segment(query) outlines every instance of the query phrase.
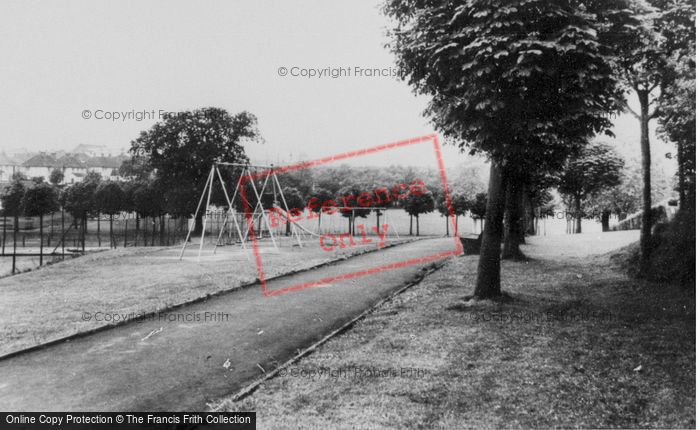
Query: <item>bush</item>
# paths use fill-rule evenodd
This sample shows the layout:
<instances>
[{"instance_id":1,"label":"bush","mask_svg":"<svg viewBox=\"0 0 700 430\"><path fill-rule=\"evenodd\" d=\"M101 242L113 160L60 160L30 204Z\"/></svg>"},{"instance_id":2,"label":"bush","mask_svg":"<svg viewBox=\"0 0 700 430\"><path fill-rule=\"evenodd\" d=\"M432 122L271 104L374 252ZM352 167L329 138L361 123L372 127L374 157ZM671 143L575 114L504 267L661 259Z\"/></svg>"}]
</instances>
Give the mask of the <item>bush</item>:
<instances>
[{"instance_id":1,"label":"bush","mask_svg":"<svg viewBox=\"0 0 700 430\"><path fill-rule=\"evenodd\" d=\"M635 244L626 262L629 273L653 281L672 282L691 287L695 285L695 214L689 211L679 211L671 222L660 223L654 226L652 237L652 255L649 270L642 274L636 272L639 259L639 243Z\"/></svg>"}]
</instances>

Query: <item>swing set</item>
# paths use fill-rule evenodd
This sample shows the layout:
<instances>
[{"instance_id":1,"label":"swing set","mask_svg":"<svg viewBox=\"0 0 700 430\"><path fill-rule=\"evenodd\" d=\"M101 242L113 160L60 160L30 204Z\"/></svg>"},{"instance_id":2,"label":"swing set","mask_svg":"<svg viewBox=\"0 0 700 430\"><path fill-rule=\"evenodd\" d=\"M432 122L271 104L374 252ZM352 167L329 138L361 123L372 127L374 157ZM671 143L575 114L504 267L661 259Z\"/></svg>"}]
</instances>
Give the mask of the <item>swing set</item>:
<instances>
[{"instance_id":1,"label":"swing set","mask_svg":"<svg viewBox=\"0 0 700 430\"><path fill-rule=\"evenodd\" d=\"M274 252L279 252L285 233L276 232L268 216L268 211L277 211L284 214L292 213L286 199L276 171L272 165L268 166L237 163L219 162L213 164L208 176L178 258L182 260L195 228L197 217L202 213L202 229L197 254L197 261L200 262L204 249L205 234L211 217L210 209L215 182L219 183L223 191L227 207L223 215L223 222L220 226L213 249L212 254L216 254L217 248L225 244L240 243L241 250L248 250L246 243L254 235L259 239L263 239L267 231ZM304 247L304 242L311 237L318 239L324 236L321 230L321 212L319 215L318 231L315 232L290 217L286 217L284 225L294 241L293 246ZM387 207L337 207L342 211L351 211L350 222L354 226L355 210L368 210L383 214L386 224L391 227L395 236L399 237L398 232L390 220ZM221 168L232 168L236 182L233 194L229 195L224 177L221 173ZM265 207L264 196L271 196L271 207ZM228 242L222 242L227 231ZM260 186L251 178L259 178ZM241 188L246 186L245 181L248 185L245 190ZM258 225L257 232L254 226ZM241 206L244 210L240 211Z\"/></svg>"}]
</instances>

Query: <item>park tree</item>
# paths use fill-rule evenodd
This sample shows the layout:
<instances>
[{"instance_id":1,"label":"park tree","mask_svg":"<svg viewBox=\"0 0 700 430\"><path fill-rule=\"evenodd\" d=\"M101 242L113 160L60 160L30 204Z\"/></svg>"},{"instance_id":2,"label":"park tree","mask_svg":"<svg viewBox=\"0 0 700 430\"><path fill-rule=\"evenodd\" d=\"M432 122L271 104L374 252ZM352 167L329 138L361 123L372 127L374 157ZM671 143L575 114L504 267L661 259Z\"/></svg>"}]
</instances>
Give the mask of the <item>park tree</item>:
<instances>
[{"instance_id":1,"label":"park tree","mask_svg":"<svg viewBox=\"0 0 700 430\"><path fill-rule=\"evenodd\" d=\"M145 222L147 218L151 217L152 229L151 244L154 245L156 224L155 219L161 216L164 210L164 206L163 191L160 183L153 179L148 181L139 181L137 186L133 191L132 197L134 210ZM143 240L144 246L148 246L147 229L144 224L143 233ZM136 241L138 242L138 230Z\"/></svg>"},{"instance_id":2,"label":"park tree","mask_svg":"<svg viewBox=\"0 0 700 430\"><path fill-rule=\"evenodd\" d=\"M13 179L10 184L4 187L1 195L0 193L0 201L2 204L2 209L4 220L4 226L6 223L6 217L11 216L14 220L13 224L15 231L18 227L18 219L22 214L22 200L26 190L26 187L21 179Z\"/></svg>"},{"instance_id":3,"label":"park tree","mask_svg":"<svg viewBox=\"0 0 700 430\"><path fill-rule=\"evenodd\" d=\"M80 228L80 240L84 252L85 246L85 237L87 225L87 221L88 215L95 209L94 197L97 185L93 180L83 180L67 187L63 191L60 197L60 202L63 207L73 218L73 224L76 229Z\"/></svg>"},{"instance_id":4,"label":"park tree","mask_svg":"<svg viewBox=\"0 0 700 430\"><path fill-rule=\"evenodd\" d=\"M601 143L592 143L579 153L572 156L568 159L562 171L557 175L559 192L573 202L573 210L575 222L575 233L581 233L582 205L583 201L607 189L617 186L621 179L621 171L624 165L623 159L608 145Z\"/></svg>"},{"instance_id":5,"label":"park tree","mask_svg":"<svg viewBox=\"0 0 700 430\"><path fill-rule=\"evenodd\" d=\"M584 202L584 212L592 215L600 219L602 231L606 232L610 230L610 218L612 214L616 215L618 219L624 219L626 215L638 211L641 206L642 194L641 168L638 164L634 166L626 162L620 173L620 180L618 185L604 189L600 192L587 198Z\"/></svg>"},{"instance_id":6,"label":"park tree","mask_svg":"<svg viewBox=\"0 0 700 430\"><path fill-rule=\"evenodd\" d=\"M22 214L22 202L26 189L23 181L15 179L8 185L4 188L2 193L0 196L0 201L2 202L3 214L8 216L17 217Z\"/></svg>"},{"instance_id":7,"label":"park tree","mask_svg":"<svg viewBox=\"0 0 700 430\"><path fill-rule=\"evenodd\" d=\"M504 226L503 247L501 255L501 259L524 260L525 256L520 249L520 244L524 242L525 207L524 204L526 175L522 174L517 176L511 171L506 187L504 209Z\"/></svg>"},{"instance_id":8,"label":"park tree","mask_svg":"<svg viewBox=\"0 0 700 430\"><path fill-rule=\"evenodd\" d=\"M133 155L133 156L122 161L118 171L119 176L131 180L136 180L145 181L151 178L154 172L154 168L151 164L148 157L140 155Z\"/></svg>"},{"instance_id":9,"label":"park tree","mask_svg":"<svg viewBox=\"0 0 700 430\"><path fill-rule=\"evenodd\" d=\"M356 218L366 218L371 213L371 209L366 209L358 205L356 201L357 197L370 188L360 184L345 186L338 191L335 201L338 202L344 202L346 197L348 202L348 206L343 206L338 208L339 213L344 217L348 219L348 234L353 235L355 234L355 222ZM347 197L352 196L352 199Z\"/></svg>"},{"instance_id":10,"label":"park tree","mask_svg":"<svg viewBox=\"0 0 700 430\"><path fill-rule=\"evenodd\" d=\"M53 213L59 209L58 195L54 187L45 183L40 183L26 189L21 203L24 214L32 217L39 216L40 242L40 267L43 263L43 225L44 215Z\"/></svg>"},{"instance_id":11,"label":"park tree","mask_svg":"<svg viewBox=\"0 0 700 430\"><path fill-rule=\"evenodd\" d=\"M435 203L435 207L441 216L445 217L446 225L446 236L450 236L449 221L449 216L454 215L455 219L455 227L458 227L458 218L465 215L468 209L468 199L466 194L460 192L451 194L452 213L451 214L444 193L435 193L438 197ZM455 235L459 233L456 230Z\"/></svg>"},{"instance_id":12,"label":"park tree","mask_svg":"<svg viewBox=\"0 0 700 430\"><path fill-rule=\"evenodd\" d=\"M303 213L305 205L304 199L302 193L295 188L289 187L282 188L282 195L278 196L278 202L275 202L277 206L282 208L286 211L288 208L290 217L298 217ZM287 236L291 235L291 219L286 224L285 235Z\"/></svg>"},{"instance_id":13,"label":"park tree","mask_svg":"<svg viewBox=\"0 0 700 430\"><path fill-rule=\"evenodd\" d=\"M324 202L334 200L334 194L329 190L325 188L321 187L315 187L310 190L309 195L308 202L310 210L318 216L318 228L319 234L321 231L321 218L324 211L323 206Z\"/></svg>"},{"instance_id":14,"label":"park tree","mask_svg":"<svg viewBox=\"0 0 700 430\"><path fill-rule=\"evenodd\" d=\"M653 2L661 8L661 17L657 20L668 65L669 81L662 89L662 96L659 101L658 132L664 140L674 143L677 149L678 175L678 190L681 210L695 211L695 186L696 104L696 55L695 2L691 0L657 0Z\"/></svg>"},{"instance_id":15,"label":"park tree","mask_svg":"<svg viewBox=\"0 0 700 430\"><path fill-rule=\"evenodd\" d=\"M22 180L15 178L10 184L5 187L0 195L0 202L2 203L3 217L3 247L6 241L6 234L7 216L13 217L13 254L15 254L17 241L17 234L19 226L19 217L22 213L22 200L25 194L26 188ZM13 258L13 269L14 267L14 256Z\"/></svg>"},{"instance_id":16,"label":"park tree","mask_svg":"<svg viewBox=\"0 0 700 430\"><path fill-rule=\"evenodd\" d=\"M64 180L64 174L63 169L59 168L54 168L50 173L49 178L49 182L55 186L57 186L61 184Z\"/></svg>"},{"instance_id":17,"label":"park tree","mask_svg":"<svg viewBox=\"0 0 700 430\"><path fill-rule=\"evenodd\" d=\"M247 112L232 115L223 109L211 107L167 115L147 131L141 132L140 136L131 143L131 152L133 157L145 157L153 169L158 180L171 196L169 201L183 205L182 211L191 214L195 212L200 194L205 185L213 164L219 162L247 163L248 159L242 146L245 141L261 141L255 116ZM201 231L202 217L200 211L195 220L197 232ZM183 192L179 198L174 198L173 193Z\"/></svg>"},{"instance_id":18,"label":"park tree","mask_svg":"<svg viewBox=\"0 0 700 430\"><path fill-rule=\"evenodd\" d=\"M138 213L135 209L134 195L136 191L141 185L141 181L131 179L121 185L124 193L123 211L135 214L135 225L136 237L140 229L140 217ZM129 229L124 229L127 231ZM128 227L128 220L127 225Z\"/></svg>"},{"instance_id":19,"label":"park tree","mask_svg":"<svg viewBox=\"0 0 700 430\"><path fill-rule=\"evenodd\" d=\"M695 210L696 168L696 141L695 108L696 86L693 69L693 78L680 78L666 89L666 96L661 105L661 113L659 119L662 138L676 144L678 168L677 174L678 178L678 190L681 210Z\"/></svg>"},{"instance_id":20,"label":"park tree","mask_svg":"<svg viewBox=\"0 0 700 430\"><path fill-rule=\"evenodd\" d=\"M122 187L118 182L112 181L104 181L97 187L95 195L95 202L97 210L102 213L108 214L110 223L109 227L110 247L116 247L116 243L114 239L113 230L113 223L114 215L118 214L124 210L126 206L126 195Z\"/></svg>"},{"instance_id":21,"label":"park tree","mask_svg":"<svg viewBox=\"0 0 700 430\"><path fill-rule=\"evenodd\" d=\"M282 188L293 188L299 191L304 198L310 194L314 184L313 171L312 169L304 168L305 169L292 170L281 173L277 175L278 179Z\"/></svg>"},{"instance_id":22,"label":"park tree","mask_svg":"<svg viewBox=\"0 0 700 430\"><path fill-rule=\"evenodd\" d=\"M622 99L626 110L638 120L640 127L640 143L643 190L642 195L642 223L640 231L640 245L639 274L645 274L649 266L653 245L651 235L652 225L654 221L652 210L651 156L649 131L651 121L661 117L666 102L666 113L670 119L673 108L679 101L674 101L674 95L685 92L677 87L673 90L676 77L673 65L674 59L688 57L689 49L692 49L692 73L694 77L694 41L694 19L695 13L694 4L687 0L653 0L649 2L637 1L632 3L634 11L640 18L639 25L631 27L632 31L624 33L617 42L616 65L618 74L623 77L624 87L636 100L638 107L632 107L627 100ZM692 114L694 122L694 102L689 103L693 103ZM683 147L681 143L681 157L683 157ZM681 100L678 108L684 107Z\"/></svg>"},{"instance_id":23,"label":"park tree","mask_svg":"<svg viewBox=\"0 0 700 430\"><path fill-rule=\"evenodd\" d=\"M602 31L620 31L617 13L622 2L521 0L473 1L387 0L384 11L396 21L391 47L397 58L400 76L409 82L417 92L430 96L427 112L436 127L453 143L488 156L491 162L487 209L474 296L479 299L500 295L500 257L503 228L504 192L508 179L507 174L521 165L548 171L556 171L569 153L584 144L587 138L610 128L609 114L617 109L616 83L609 62L610 49L601 42ZM614 25L603 26L601 22L615 18Z\"/></svg>"},{"instance_id":24,"label":"park tree","mask_svg":"<svg viewBox=\"0 0 700 430\"><path fill-rule=\"evenodd\" d=\"M467 200L467 208L473 220L479 220L481 224L481 229L483 232L483 221L486 215L487 207L487 193L482 192L476 194L472 199Z\"/></svg>"},{"instance_id":25,"label":"park tree","mask_svg":"<svg viewBox=\"0 0 700 430\"><path fill-rule=\"evenodd\" d=\"M417 193L410 193L402 202L403 209L408 213L412 220L414 216L416 220L416 236L420 236L419 223L419 215L432 212L435 208L435 202L433 194L430 190L425 189L423 192ZM412 236L412 223L411 221L410 233Z\"/></svg>"}]
</instances>

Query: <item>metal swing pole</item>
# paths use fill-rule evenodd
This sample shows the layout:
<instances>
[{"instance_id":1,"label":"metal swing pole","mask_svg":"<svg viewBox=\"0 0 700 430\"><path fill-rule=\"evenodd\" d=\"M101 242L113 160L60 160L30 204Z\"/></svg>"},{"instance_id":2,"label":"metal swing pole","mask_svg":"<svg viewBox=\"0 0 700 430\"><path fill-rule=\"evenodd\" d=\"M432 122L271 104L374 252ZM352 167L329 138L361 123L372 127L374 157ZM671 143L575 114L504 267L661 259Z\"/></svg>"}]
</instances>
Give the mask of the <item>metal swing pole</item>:
<instances>
[{"instance_id":1,"label":"metal swing pole","mask_svg":"<svg viewBox=\"0 0 700 430\"><path fill-rule=\"evenodd\" d=\"M257 207L260 206L261 211L261 215L270 233L271 239L275 249L279 249L274 238L274 235L267 219L264 215L264 208L263 208L260 195L258 193L254 180L251 180L252 186L257 199L257 203L255 208L253 212L257 211ZM268 182L270 175L269 170L261 188L261 192L264 193L264 190ZM246 233L246 240L250 230L250 224L249 226L248 233ZM249 176L252 177L248 169Z\"/></svg>"},{"instance_id":2,"label":"metal swing pole","mask_svg":"<svg viewBox=\"0 0 700 430\"><path fill-rule=\"evenodd\" d=\"M214 175L215 165L214 165L211 170L209 183L208 188L209 186L206 205L204 208L204 218L203 222L198 255L197 261L200 262L206 228L208 217L208 209L210 205L211 197L213 186Z\"/></svg>"},{"instance_id":3,"label":"metal swing pole","mask_svg":"<svg viewBox=\"0 0 700 430\"><path fill-rule=\"evenodd\" d=\"M240 177L235 189L233 199L229 199L228 194L226 190L224 182L219 170L217 166L216 170L224 192L224 194L228 204L228 210L225 217L224 222L218 236L217 241L217 247L219 242L228 221L229 214L233 211L234 218L233 223L238 233L243 248L246 249L245 242L241 231L235 218L235 211L233 208L233 204L235 197L240 185ZM213 254L215 254L217 248L215 245Z\"/></svg>"},{"instance_id":4,"label":"metal swing pole","mask_svg":"<svg viewBox=\"0 0 700 430\"><path fill-rule=\"evenodd\" d=\"M197 208L194 214L194 223L188 228L188 232L179 256L180 261L184 254L185 249L189 240L193 229L196 223L196 217L199 212L205 194L208 188L205 186L197 206ZM213 170L212 169L206 183L209 183L210 179L213 174Z\"/></svg>"},{"instance_id":5,"label":"metal swing pole","mask_svg":"<svg viewBox=\"0 0 700 430\"><path fill-rule=\"evenodd\" d=\"M291 216L288 205L287 205L285 197L278 179L275 173L272 173L273 179L280 191L280 195L283 203L285 206L286 212L288 217ZM291 219L287 219L288 222L292 223L291 227L296 238L299 246L301 249L303 246L299 237L295 224L291 222ZM273 188L274 190L274 183Z\"/></svg>"}]
</instances>

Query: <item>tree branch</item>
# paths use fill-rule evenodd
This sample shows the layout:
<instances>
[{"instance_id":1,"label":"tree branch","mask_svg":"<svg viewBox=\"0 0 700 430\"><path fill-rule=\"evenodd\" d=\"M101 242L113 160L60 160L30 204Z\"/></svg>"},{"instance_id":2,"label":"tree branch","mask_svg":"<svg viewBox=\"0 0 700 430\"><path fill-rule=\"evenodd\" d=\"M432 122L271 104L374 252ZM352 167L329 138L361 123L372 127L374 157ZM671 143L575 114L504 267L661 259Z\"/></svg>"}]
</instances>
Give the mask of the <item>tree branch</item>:
<instances>
[{"instance_id":1,"label":"tree branch","mask_svg":"<svg viewBox=\"0 0 700 430\"><path fill-rule=\"evenodd\" d=\"M628 103L626 100L624 103L626 110L639 120L641 120L641 116L634 111Z\"/></svg>"},{"instance_id":2,"label":"tree branch","mask_svg":"<svg viewBox=\"0 0 700 430\"><path fill-rule=\"evenodd\" d=\"M660 110L658 106L658 105L654 108L653 112L649 115L649 119L653 119L658 117L660 114Z\"/></svg>"}]
</instances>

